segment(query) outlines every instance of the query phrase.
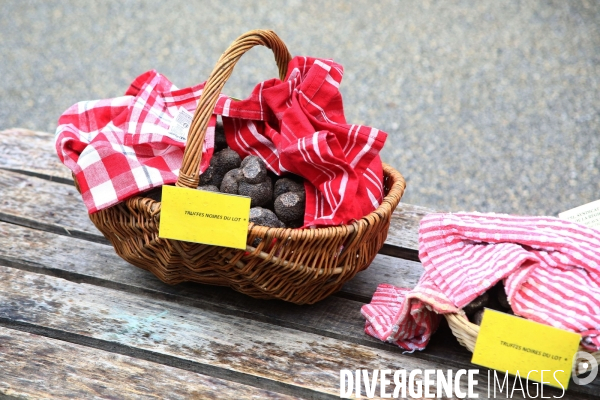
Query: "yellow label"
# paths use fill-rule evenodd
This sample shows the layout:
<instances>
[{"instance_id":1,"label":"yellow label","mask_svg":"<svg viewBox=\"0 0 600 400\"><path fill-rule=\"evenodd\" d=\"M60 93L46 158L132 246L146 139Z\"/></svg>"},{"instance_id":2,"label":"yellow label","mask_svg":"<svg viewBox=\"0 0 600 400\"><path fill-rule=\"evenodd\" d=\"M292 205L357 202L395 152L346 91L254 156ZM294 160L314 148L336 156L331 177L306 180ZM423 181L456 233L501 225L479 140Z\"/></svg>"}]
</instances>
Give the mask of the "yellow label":
<instances>
[{"instance_id":1,"label":"yellow label","mask_svg":"<svg viewBox=\"0 0 600 400\"><path fill-rule=\"evenodd\" d=\"M240 249L245 249L249 222L250 198L206 191L165 185L162 190L161 213L159 231L159 237Z\"/></svg>"},{"instance_id":2,"label":"yellow label","mask_svg":"<svg viewBox=\"0 0 600 400\"><path fill-rule=\"evenodd\" d=\"M528 320L486 308L480 328L472 358L472 363L480 365L516 376L560 388L567 388L571 373L573 358L578 350L581 336L578 334Z\"/></svg>"}]
</instances>

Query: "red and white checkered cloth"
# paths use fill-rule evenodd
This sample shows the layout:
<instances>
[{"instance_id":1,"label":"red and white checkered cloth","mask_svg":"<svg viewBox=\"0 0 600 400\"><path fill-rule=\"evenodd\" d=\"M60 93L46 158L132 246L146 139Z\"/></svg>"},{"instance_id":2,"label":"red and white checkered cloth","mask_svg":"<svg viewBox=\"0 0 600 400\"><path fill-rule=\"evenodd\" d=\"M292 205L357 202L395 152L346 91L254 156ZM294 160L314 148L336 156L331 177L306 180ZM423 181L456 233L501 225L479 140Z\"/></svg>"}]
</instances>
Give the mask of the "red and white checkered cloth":
<instances>
[{"instance_id":1,"label":"red and white checkered cloth","mask_svg":"<svg viewBox=\"0 0 600 400\"><path fill-rule=\"evenodd\" d=\"M123 97L101 100L80 102L67 109L59 119L55 140L56 151L60 159L75 174L85 205L90 213L104 209L138 193L176 181L183 157L185 143L168 134L169 128L181 106L190 112L194 112L204 84L179 90L168 79L154 71L149 71L138 77L130 86ZM210 121L203 150L201 170L207 169L214 147L214 132L216 117Z\"/></svg>"},{"instance_id":2,"label":"red and white checkered cloth","mask_svg":"<svg viewBox=\"0 0 600 400\"><path fill-rule=\"evenodd\" d=\"M582 334L582 345L590 351L600 350L600 231L569 221L551 217L529 217L498 214L458 213L454 214L429 214L421 220L419 232L419 253L425 272L414 290L396 288L390 285L379 285L370 304L363 306L362 312L367 320L365 330L369 334L385 341L393 342L407 350L424 349L442 314L456 312L503 279L511 306L515 314L531 320Z\"/></svg>"},{"instance_id":3,"label":"red and white checkered cloth","mask_svg":"<svg viewBox=\"0 0 600 400\"><path fill-rule=\"evenodd\" d=\"M257 85L248 99L238 101L221 94L214 111L214 115L222 115L228 145L243 157L252 154L262 158L269 169L279 175L289 172L305 177L306 199L305 226L339 225L358 219L374 210L383 200L383 172L379 153L387 137L385 132L365 126L347 124L344 117L342 98L339 88L343 73L342 66L330 60L302 57L296 57L289 63L286 80L270 79ZM90 213L106 208L133 195L158 186L176 182L185 144L166 134L180 106L193 113L204 84L178 91L164 76L152 71L137 78L123 98L79 103L67 110L59 120L56 138L56 147L59 157L76 175L84 201ZM206 136L200 171L206 170L214 145L214 117Z\"/></svg>"}]
</instances>

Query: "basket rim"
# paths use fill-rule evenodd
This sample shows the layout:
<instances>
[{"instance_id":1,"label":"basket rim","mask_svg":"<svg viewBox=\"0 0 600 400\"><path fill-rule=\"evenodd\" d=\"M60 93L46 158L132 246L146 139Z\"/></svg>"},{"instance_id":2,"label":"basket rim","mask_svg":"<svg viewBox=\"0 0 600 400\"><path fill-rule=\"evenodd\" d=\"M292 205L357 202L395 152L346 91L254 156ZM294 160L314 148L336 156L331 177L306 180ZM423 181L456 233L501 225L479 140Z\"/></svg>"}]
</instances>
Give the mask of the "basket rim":
<instances>
[{"instance_id":1,"label":"basket rim","mask_svg":"<svg viewBox=\"0 0 600 400\"><path fill-rule=\"evenodd\" d=\"M384 179L387 177L395 178L393 183L390 189L377 208L361 218L346 224L327 226L322 226L311 228L304 228L313 231L319 231L330 230L333 228L344 228L351 229L352 233L361 223L368 223L368 219L371 217L386 215L391 215L399 203L404 193L406 186L405 178L396 170L388 164L382 162L384 173ZM269 230L274 237L280 237L291 231L305 230L304 229L292 228L279 228L271 227L250 223L248 229L248 234L255 233L265 233ZM160 214L161 202L149 198L145 198L142 194L137 194L123 201L130 206L135 202L143 199L145 202L149 202L149 206L153 209L153 214Z\"/></svg>"}]
</instances>

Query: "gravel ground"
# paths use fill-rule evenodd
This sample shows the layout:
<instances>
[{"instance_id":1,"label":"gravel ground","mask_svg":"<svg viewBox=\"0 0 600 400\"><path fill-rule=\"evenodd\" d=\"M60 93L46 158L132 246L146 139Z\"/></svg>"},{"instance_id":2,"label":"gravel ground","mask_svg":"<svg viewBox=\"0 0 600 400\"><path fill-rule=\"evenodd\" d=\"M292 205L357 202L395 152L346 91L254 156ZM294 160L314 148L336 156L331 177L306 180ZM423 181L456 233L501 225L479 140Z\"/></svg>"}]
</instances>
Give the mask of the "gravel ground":
<instances>
[{"instance_id":1,"label":"gravel ground","mask_svg":"<svg viewBox=\"0 0 600 400\"><path fill-rule=\"evenodd\" d=\"M373 126L390 133L382 157L406 176L408 187L403 201L447 211L473 210L548 216L600 198L600 3L596 1L402 1L398 0L337 2L325 1L157 1L45 1L2 0L0 19L0 129L19 127L54 132L59 114L77 101L120 96L137 75L154 68L182 88L206 80L218 57L238 35L255 28L274 29L287 44L292 54L332 58L345 67L342 89L348 122ZM245 97L256 83L278 74L268 49L256 48L242 58L224 91L233 97Z\"/></svg>"}]
</instances>

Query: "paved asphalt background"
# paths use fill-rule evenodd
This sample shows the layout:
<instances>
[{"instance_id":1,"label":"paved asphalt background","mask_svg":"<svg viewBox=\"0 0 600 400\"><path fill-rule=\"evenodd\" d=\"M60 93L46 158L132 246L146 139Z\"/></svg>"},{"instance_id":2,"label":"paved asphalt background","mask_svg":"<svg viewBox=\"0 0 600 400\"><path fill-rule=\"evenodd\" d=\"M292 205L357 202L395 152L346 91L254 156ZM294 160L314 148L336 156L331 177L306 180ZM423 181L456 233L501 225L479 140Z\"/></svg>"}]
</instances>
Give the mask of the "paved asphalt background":
<instances>
[{"instance_id":1,"label":"paved asphalt background","mask_svg":"<svg viewBox=\"0 0 600 400\"><path fill-rule=\"evenodd\" d=\"M274 29L287 44L292 54L332 58L344 66L345 73L341 88L348 122L373 126L390 133L382 157L404 174L409 185L403 201L448 211L472 210L548 216L600 198L600 1L403 1L399 0L307 1L193 1L189 0L151 1L48 1L0 0L0 130L15 127L54 132L58 116L77 101L121 96L135 76L154 68L181 88L205 81L219 56L238 35L255 28ZM230 95L244 98L257 82L277 75L270 50L256 48L242 58L224 91Z\"/></svg>"}]
</instances>

